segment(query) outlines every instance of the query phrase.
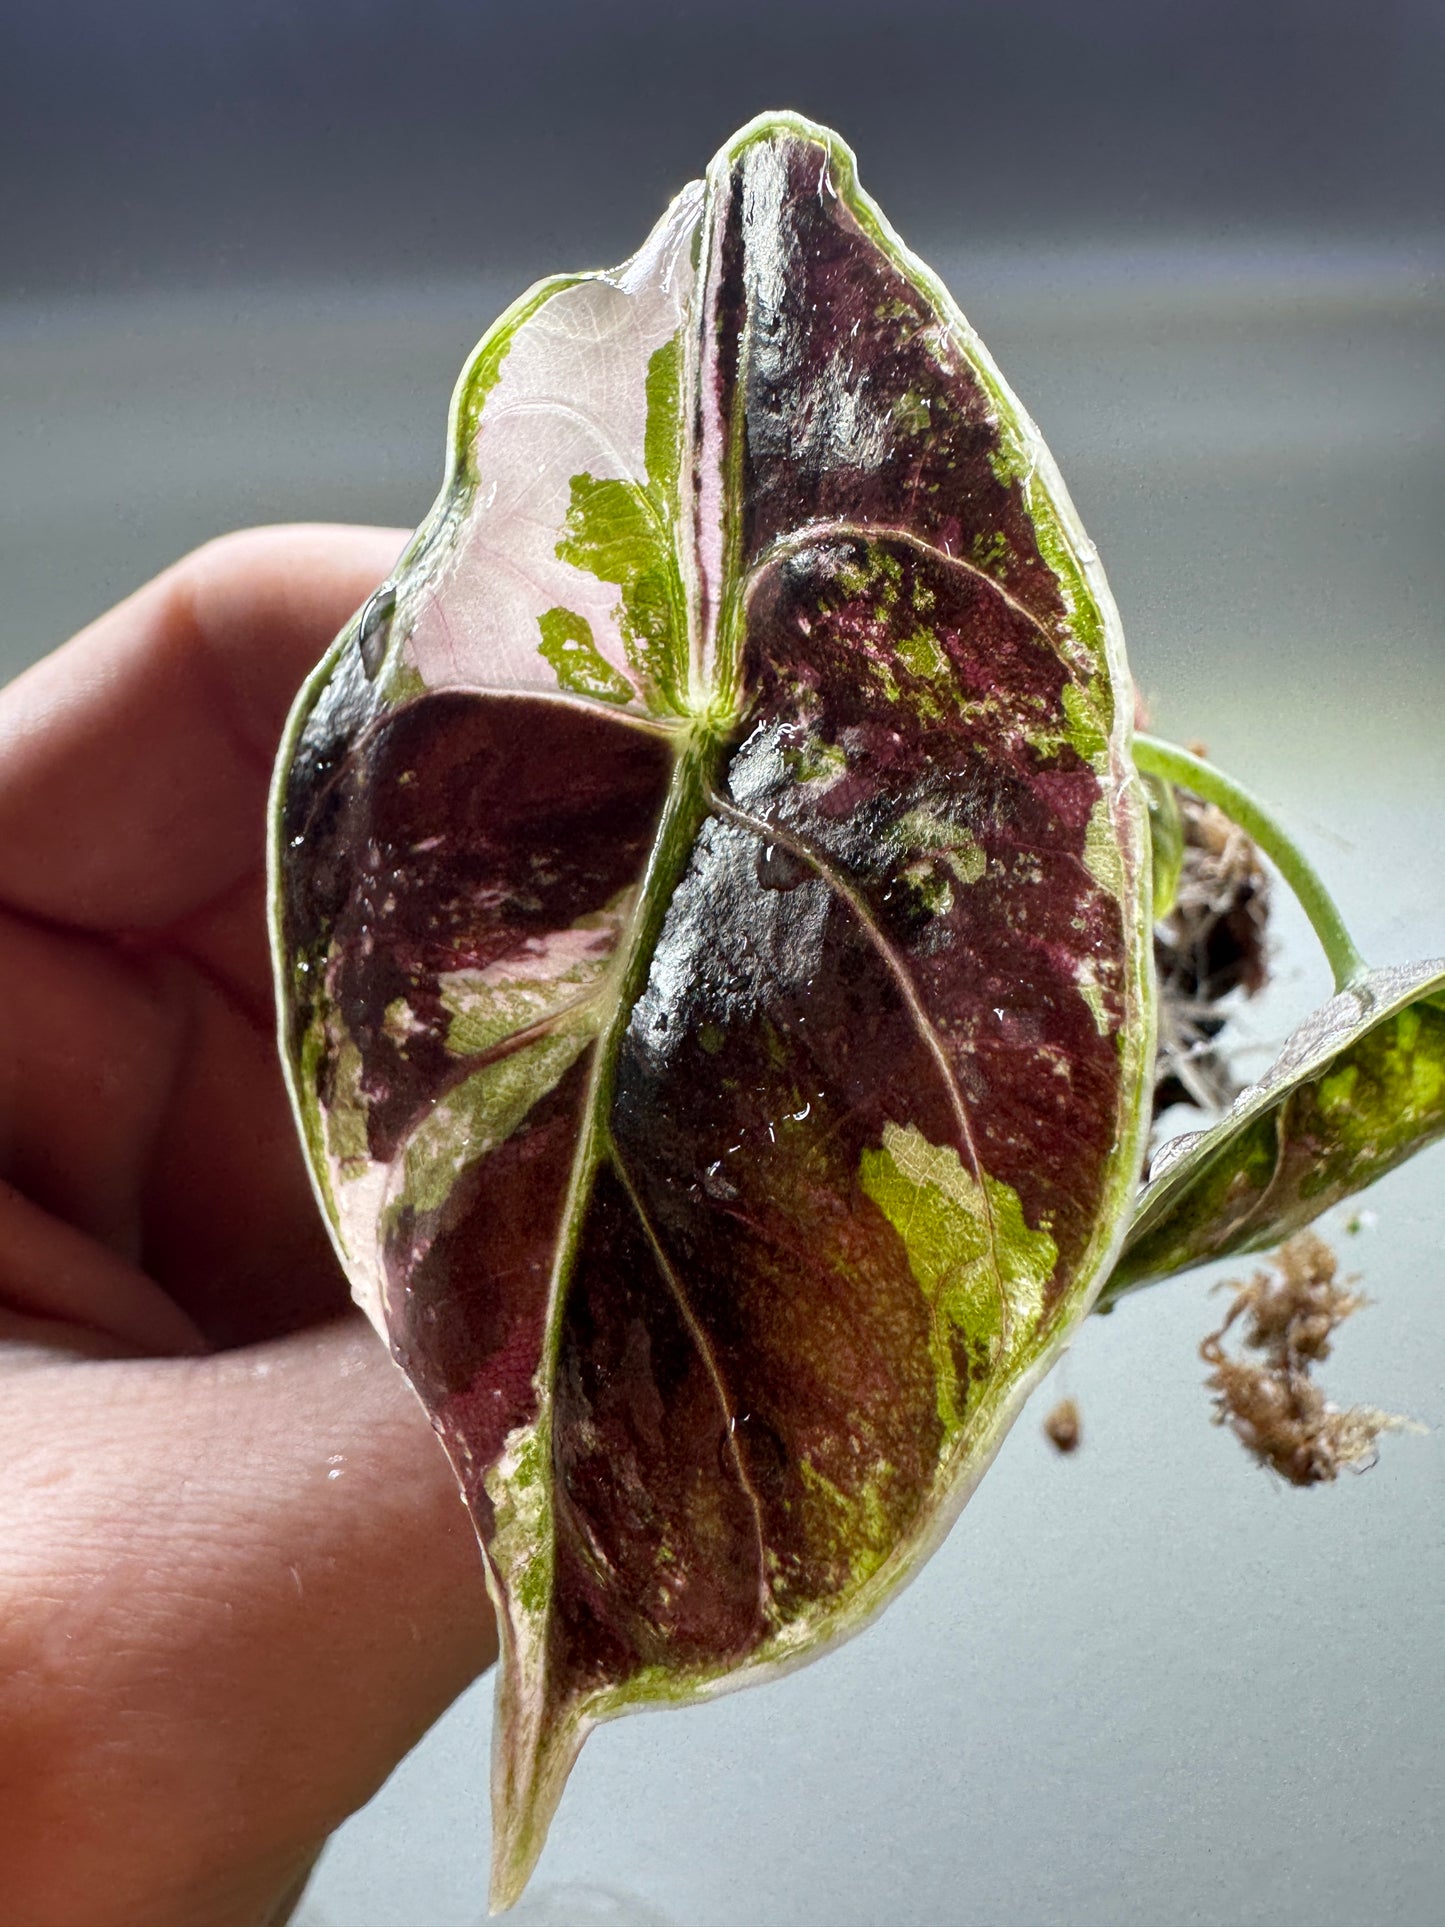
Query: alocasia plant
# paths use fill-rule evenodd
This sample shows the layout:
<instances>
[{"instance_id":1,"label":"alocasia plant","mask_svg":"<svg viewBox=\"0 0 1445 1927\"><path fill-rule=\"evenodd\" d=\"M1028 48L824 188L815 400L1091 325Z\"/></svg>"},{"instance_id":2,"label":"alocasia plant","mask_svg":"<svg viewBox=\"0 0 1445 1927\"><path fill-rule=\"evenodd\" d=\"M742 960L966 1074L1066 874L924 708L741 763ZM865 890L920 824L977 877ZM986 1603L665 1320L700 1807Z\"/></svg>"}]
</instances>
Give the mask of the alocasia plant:
<instances>
[{"instance_id":1,"label":"alocasia plant","mask_svg":"<svg viewBox=\"0 0 1445 1927\"><path fill-rule=\"evenodd\" d=\"M343 633L298 700L277 771L273 909L285 1063L320 1199L354 1288L434 1419L478 1528L503 1636L494 1789L494 1901L520 1893L578 1748L593 1723L636 1706L701 1697L802 1661L863 1623L940 1540L1026 1398L1106 1284L1131 1225L1153 1086L1151 843L1118 616L1044 443L946 292L886 226L835 135L784 114L739 133L622 268L541 283L486 334L456 389L445 488L387 584ZM1213 1178L1223 1153L1200 1146L1149 1191L1136 1248L1177 1222L1166 1270L1215 1250Z\"/></svg>"},{"instance_id":2,"label":"alocasia plant","mask_svg":"<svg viewBox=\"0 0 1445 1927\"><path fill-rule=\"evenodd\" d=\"M1101 1307L1136 1287L1204 1262L1277 1244L1333 1204L1366 1186L1445 1133L1445 959L1372 970L1359 955L1319 877L1264 808L1237 784L1180 748L1136 737L1134 757L1154 782L1173 780L1209 793L1269 851L1310 917L1335 974L1336 995L1299 1026L1267 1073L1244 1090L1215 1126L1170 1140L1155 1158L1119 1260L1106 1284Z\"/></svg>"}]
</instances>

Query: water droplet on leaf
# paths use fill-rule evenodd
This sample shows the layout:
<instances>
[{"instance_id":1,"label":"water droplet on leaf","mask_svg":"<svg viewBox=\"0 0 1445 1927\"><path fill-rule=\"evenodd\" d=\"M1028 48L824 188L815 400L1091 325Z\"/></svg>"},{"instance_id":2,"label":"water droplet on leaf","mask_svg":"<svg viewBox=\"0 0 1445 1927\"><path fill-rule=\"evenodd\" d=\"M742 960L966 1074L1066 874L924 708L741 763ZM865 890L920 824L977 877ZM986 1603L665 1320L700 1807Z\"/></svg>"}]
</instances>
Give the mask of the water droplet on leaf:
<instances>
[{"instance_id":1,"label":"water droplet on leaf","mask_svg":"<svg viewBox=\"0 0 1445 1927\"><path fill-rule=\"evenodd\" d=\"M791 851L779 844L769 843L762 847L756 860L755 871L759 883L763 888L780 891L789 891L805 880L808 873L807 865Z\"/></svg>"},{"instance_id":2,"label":"water droplet on leaf","mask_svg":"<svg viewBox=\"0 0 1445 1927\"><path fill-rule=\"evenodd\" d=\"M364 608L358 625L357 638L363 669L369 680L374 680L384 661L390 641L391 622L396 602L395 588L385 585L375 592Z\"/></svg>"}]
</instances>

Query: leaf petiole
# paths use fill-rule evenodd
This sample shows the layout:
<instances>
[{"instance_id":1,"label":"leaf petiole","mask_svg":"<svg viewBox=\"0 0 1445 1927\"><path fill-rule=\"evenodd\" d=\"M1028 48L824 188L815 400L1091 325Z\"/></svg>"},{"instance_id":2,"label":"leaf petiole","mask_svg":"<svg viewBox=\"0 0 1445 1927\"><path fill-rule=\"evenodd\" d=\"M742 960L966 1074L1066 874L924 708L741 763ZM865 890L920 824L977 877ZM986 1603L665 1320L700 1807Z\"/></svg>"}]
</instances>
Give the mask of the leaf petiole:
<instances>
[{"instance_id":1,"label":"leaf petiole","mask_svg":"<svg viewBox=\"0 0 1445 1927\"><path fill-rule=\"evenodd\" d=\"M1219 808L1257 843L1272 861L1301 904L1321 944L1333 973L1337 992L1349 988L1366 976L1368 967L1349 934L1338 909L1314 867L1270 811L1245 788L1211 764L1182 747L1145 734L1135 734L1133 746L1134 762L1141 774L1155 777L1188 789Z\"/></svg>"}]
</instances>

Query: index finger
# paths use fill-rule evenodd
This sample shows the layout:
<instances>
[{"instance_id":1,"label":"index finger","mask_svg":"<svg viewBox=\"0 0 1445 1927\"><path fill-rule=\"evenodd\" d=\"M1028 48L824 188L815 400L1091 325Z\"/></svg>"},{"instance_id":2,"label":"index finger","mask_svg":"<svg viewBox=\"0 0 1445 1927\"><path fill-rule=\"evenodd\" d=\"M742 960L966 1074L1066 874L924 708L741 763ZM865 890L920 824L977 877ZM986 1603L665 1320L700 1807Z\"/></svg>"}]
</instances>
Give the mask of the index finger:
<instances>
[{"instance_id":1,"label":"index finger","mask_svg":"<svg viewBox=\"0 0 1445 1927\"><path fill-rule=\"evenodd\" d=\"M224 896L263 859L265 798L280 731L296 689L345 621L389 570L405 538L404 531L310 525L259 529L220 538L183 559L0 692L0 904L53 922L90 930L159 929Z\"/></svg>"}]
</instances>

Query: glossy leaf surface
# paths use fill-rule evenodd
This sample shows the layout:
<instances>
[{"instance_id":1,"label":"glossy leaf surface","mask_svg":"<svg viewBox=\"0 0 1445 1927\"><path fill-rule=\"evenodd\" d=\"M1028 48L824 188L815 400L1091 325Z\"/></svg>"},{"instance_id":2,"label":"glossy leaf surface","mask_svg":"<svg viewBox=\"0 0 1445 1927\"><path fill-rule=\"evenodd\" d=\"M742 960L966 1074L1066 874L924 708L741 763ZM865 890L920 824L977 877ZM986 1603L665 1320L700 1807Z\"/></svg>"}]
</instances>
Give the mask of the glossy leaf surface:
<instances>
[{"instance_id":1,"label":"glossy leaf surface","mask_svg":"<svg viewBox=\"0 0 1445 1927\"><path fill-rule=\"evenodd\" d=\"M1358 986L1336 995L1299 1026L1264 1079L1246 1089L1219 1124L1169 1141L1155 1160L1122 1256L1105 1290L1108 1301L1139 1285L1217 1258L1272 1247L1445 1133L1445 963L1437 961L1373 971Z\"/></svg>"},{"instance_id":2,"label":"glossy leaf surface","mask_svg":"<svg viewBox=\"0 0 1445 1927\"><path fill-rule=\"evenodd\" d=\"M883 224L837 138L788 116L745 129L620 270L543 283L487 335L457 389L449 482L390 584L342 636L297 706L277 785L275 914L285 1053L320 1193L354 1286L433 1416L478 1525L504 1636L494 1787L496 1900L516 1897L588 1726L633 1705L695 1697L797 1661L862 1623L937 1541L1111 1265L1134 1194L1152 1054L1145 810L1128 754L1129 698L1113 605L1043 445L948 297Z\"/></svg>"}]
</instances>

